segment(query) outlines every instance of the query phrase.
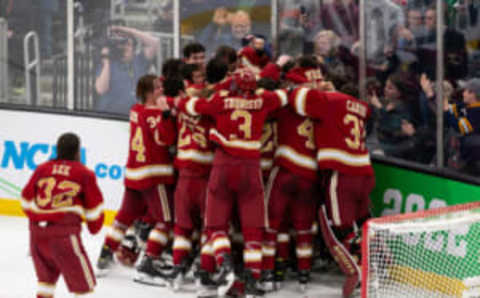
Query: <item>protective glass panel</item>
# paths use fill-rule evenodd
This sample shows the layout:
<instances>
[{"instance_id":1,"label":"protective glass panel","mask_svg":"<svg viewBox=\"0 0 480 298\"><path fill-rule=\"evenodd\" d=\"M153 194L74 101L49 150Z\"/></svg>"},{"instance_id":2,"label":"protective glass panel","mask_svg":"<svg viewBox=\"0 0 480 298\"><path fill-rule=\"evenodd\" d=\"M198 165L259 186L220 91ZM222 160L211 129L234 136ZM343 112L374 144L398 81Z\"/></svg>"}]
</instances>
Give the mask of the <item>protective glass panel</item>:
<instances>
[{"instance_id":1,"label":"protective glass panel","mask_svg":"<svg viewBox=\"0 0 480 298\"><path fill-rule=\"evenodd\" d=\"M173 55L172 44L173 44L172 5L171 1L137 0L124 1L120 0L110 1L81 1L76 3L75 18L75 106L75 110L91 111L119 115L127 115L132 104L136 102L135 90L138 79L147 73L158 74L163 61ZM58 97L64 100L66 96L61 80L65 80L66 70L65 66L61 65L57 82Z\"/></svg>"},{"instance_id":2,"label":"protective glass panel","mask_svg":"<svg viewBox=\"0 0 480 298\"><path fill-rule=\"evenodd\" d=\"M305 1L280 1L279 6L280 10L279 15L278 52L296 57L303 55L314 55L322 67L324 79L333 83L336 89L358 97L358 71L359 63L357 50L359 43L359 5L352 1Z\"/></svg>"},{"instance_id":3,"label":"protective glass panel","mask_svg":"<svg viewBox=\"0 0 480 298\"><path fill-rule=\"evenodd\" d=\"M435 77L436 61L436 34L435 1L405 0L374 0L365 2L365 17L367 77L367 95L373 110L373 119L370 132L368 145L372 153L389 157L402 159L427 164L435 163L436 143L436 131L435 100L426 95L422 89L422 85L427 88L432 85Z\"/></svg>"},{"instance_id":4,"label":"protective glass panel","mask_svg":"<svg viewBox=\"0 0 480 298\"><path fill-rule=\"evenodd\" d=\"M0 23L0 102L15 104L62 107L56 104L52 97L53 66L54 57L66 50L66 1L53 0L35 1L17 0L19 1L2 1L0 9L0 18L4 18Z\"/></svg>"},{"instance_id":5,"label":"protective glass panel","mask_svg":"<svg viewBox=\"0 0 480 298\"><path fill-rule=\"evenodd\" d=\"M463 0L445 1L446 19L447 27L444 34L444 92L445 128L444 132L445 146L445 156L446 166L458 172L476 177L480 174L480 137L478 133L480 129L480 83L478 79L480 75L480 14L480 5L478 1Z\"/></svg>"},{"instance_id":6,"label":"protective glass panel","mask_svg":"<svg viewBox=\"0 0 480 298\"><path fill-rule=\"evenodd\" d=\"M249 34L259 34L266 37L267 43L271 43L271 0L240 0L236 1L216 0L186 0L181 2L180 14L181 20L182 47L185 45L194 41L200 43L205 46L206 50L207 58L212 57L219 46L226 45L234 48L238 50L245 44L245 40L241 41Z\"/></svg>"},{"instance_id":7,"label":"protective glass panel","mask_svg":"<svg viewBox=\"0 0 480 298\"><path fill-rule=\"evenodd\" d=\"M278 46L279 53L286 54L296 57L303 55L309 55L313 54L333 72L342 77L351 76L356 76L358 65L358 60L354 51L358 45L359 35L359 9L358 4L353 1L318 1L305 0L301 1L280 1L279 6L279 23ZM348 66L349 62L355 62Z\"/></svg>"}]
</instances>

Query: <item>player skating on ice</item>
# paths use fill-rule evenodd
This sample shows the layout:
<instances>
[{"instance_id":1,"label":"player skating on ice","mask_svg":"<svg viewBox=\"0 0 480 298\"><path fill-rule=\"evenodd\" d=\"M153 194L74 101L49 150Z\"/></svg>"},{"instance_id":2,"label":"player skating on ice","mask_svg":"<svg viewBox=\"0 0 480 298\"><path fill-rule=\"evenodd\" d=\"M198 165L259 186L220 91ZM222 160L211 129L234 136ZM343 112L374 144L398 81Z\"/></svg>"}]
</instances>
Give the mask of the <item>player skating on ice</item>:
<instances>
[{"instance_id":1,"label":"player skating on ice","mask_svg":"<svg viewBox=\"0 0 480 298\"><path fill-rule=\"evenodd\" d=\"M84 218L90 233L95 234L99 232L103 224L104 219L102 194L97 184L95 174L80 163L80 138L72 133L66 133L59 137L57 144L57 158L42 164L36 169L22 192L22 209L29 218L30 238L30 250L38 282L37 298L53 298L57 281L62 274L68 289L75 297L80 296L84 297L93 291L96 284L96 280L87 254L83 246L80 235L81 231L81 224Z\"/></svg>"}]
</instances>

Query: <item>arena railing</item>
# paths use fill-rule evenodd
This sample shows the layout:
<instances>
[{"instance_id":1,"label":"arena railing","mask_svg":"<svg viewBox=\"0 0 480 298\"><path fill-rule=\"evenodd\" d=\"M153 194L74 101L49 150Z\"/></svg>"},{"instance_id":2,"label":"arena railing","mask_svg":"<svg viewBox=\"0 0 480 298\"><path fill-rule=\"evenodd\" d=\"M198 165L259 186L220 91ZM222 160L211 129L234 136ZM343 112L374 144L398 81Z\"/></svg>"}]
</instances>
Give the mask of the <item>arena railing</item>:
<instances>
[{"instance_id":1,"label":"arena railing","mask_svg":"<svg viewBox=\"0 0 480 298\"><path fill-rule=\"evenodd\" d=\"M25 35L23 44L24 48L24 62L25 68L26 90L26 94L27 104L34 106L37 104L37 100L41 96L40 75L40 60L39 39L38 35L35 31L31 31ZM33 57L30 56L31 50L30 52L31 45L33 48ZM34 89L36 92L32 93Z\"/></svg>"},{"instance_id":2,"label":"arena railing","mask_svg":"<svg viewBox=\"0 0 480 298\"><path fill-rule=\"evenodd\" d=\"M0 18L0 79L0 100L4 101L9 95L9 85L8 62L8 24L5 18Z\"/></svg>"}]
</instances>

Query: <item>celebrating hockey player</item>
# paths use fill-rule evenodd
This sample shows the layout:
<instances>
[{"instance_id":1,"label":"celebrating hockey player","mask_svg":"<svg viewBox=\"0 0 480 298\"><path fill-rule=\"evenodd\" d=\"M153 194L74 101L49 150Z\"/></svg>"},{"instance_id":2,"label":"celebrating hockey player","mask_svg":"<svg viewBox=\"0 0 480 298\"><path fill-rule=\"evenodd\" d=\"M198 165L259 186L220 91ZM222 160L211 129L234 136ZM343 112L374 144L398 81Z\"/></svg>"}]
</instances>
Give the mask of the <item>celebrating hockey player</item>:
<instances>
[{"instance_id":1,"label":"celebrating hockey player","mask_svg":"<svg viewBox=\"0 0 480 298\"><path fill-rule=\"evenodd\" d=\"M148 238L145 256L137 269L138 273L136 280L144 283L164 285L164 279L162 273L153 266L154 259L158 258L167 244L172 220L171 203L174 179L174 171L172 161L169 155L168 147L176 142L175 123L173 119L164 117L163 112L158 105L158 98L163 93L162 86L155 75L144 75L137 84L137 97L141 100L130 109L130 129L129 152L125 175L125 192L120 209L117 214L112 228L105 240L97 265L100 274L104 274L110 269L113 262L113 253L117 250L126 230L137 219L147 213L152 220L156 223Z\"/></svg>"},{"instance_id":2,"label":"celebrating hockey player","mask_svg":"<svg viewBox=\"0 0 480 298\"><path fill-rule=\"evenodd\" d=\"M77 297L86 295L94 290L96 280L87 254L84 248L80 237L82 218L86 219L88 230L93 234L98 233L102 227L104 219L102 194L97 184L95 174L80 163L80 138L72 133L67 133L60 136L57 142L57 158L42 164L36 169L22 192L22 207L29 219L30 235L30 250L38 282L37 298L53 298L56 284L61 274L69 291Z\"/></svg>"}]
</instances>

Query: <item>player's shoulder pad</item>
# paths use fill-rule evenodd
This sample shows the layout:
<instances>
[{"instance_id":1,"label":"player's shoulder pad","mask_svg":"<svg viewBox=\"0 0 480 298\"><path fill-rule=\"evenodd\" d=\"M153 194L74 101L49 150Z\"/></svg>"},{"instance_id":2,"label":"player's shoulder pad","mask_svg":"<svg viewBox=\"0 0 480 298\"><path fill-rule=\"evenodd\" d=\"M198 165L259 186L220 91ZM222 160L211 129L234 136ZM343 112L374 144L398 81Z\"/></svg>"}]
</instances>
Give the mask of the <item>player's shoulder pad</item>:
<instances>
[{"instance_id":1,"label":"player's shoulder pad","mask_svg":"<svg viewBox=\"0 0 480 298\"><path fill-rule=\"evenodd\" d=\"M265 89L264 88L260 88L256 90L255 93L256 95L261 96L265 91Z\"/></svg>"}]
</instances>

